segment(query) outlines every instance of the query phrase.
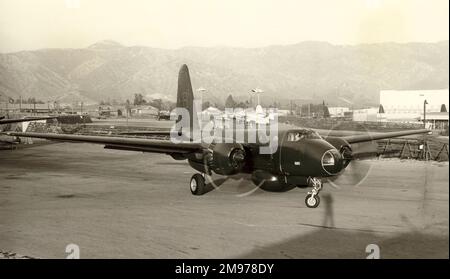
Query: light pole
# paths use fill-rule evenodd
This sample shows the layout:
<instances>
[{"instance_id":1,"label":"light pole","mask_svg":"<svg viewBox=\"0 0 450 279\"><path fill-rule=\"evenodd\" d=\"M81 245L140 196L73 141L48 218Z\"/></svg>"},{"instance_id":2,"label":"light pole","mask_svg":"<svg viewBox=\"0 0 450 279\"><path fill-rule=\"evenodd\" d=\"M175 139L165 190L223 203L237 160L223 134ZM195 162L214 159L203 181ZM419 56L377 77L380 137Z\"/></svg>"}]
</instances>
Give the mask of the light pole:
<instances>
[{"instance_id":1,"label":"light pole","mask_svg":"<svg viewBox=\"0 0 450 279\"><path fill-rule=\"evenodd\" d=\"M260 94L264 92L264 91L258 88L254 88L256 89L252 89L252 92L256 94L257 96L257 100L258 100L257 104L260 105Z\"/></svg>"},{"instance_id":2,"label":"light pole","mask_svg":"<svg viewBox=\"0 0 450 279\"><path fill-rule=\"evenodd\" d=\"M426 128L426 106L428 103L426 99L425 98L423 105L423 118L424 128Z\"/></svg>"},{"instance_id":3,"label":"light pole","mask_svg":"<svg viewBox=\"0 0 450 279\"><path fill-rule=\"evenodd\" d=\"M203 112L203 94L206 90L205 88L201 87L197 89L197 92L200 92L201 98L201 109Z\"/></svg>"}]
</instances>

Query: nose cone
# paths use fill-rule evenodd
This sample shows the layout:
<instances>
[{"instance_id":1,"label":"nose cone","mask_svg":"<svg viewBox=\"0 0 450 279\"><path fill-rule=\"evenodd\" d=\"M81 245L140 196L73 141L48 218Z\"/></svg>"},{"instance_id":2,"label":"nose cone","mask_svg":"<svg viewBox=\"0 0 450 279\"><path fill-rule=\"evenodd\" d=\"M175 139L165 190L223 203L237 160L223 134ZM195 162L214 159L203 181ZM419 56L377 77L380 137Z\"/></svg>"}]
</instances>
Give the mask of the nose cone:
<instances>
[{"instance_id":1,"label":"nose cone","mask_svg":"<svg viewBox=\"0 0 450 279\"><path fill-rule=\"evenodd\" d=\"M301 141L300 149L301 151L301 158L302 162L301 167L297 168L302 172L295 175L303 176L307 176L326 177L333 176L337 174L342 170L343 166L343 160L341 155L337 149L325 140L320 139L316 139L310 140L306 139L305 141Z\"/></svg>"},{"instance_id":2,"label":"nose cone","mask_svg":"<svg viewBox=\"0 0 450 279\"><path fill-rule=\"evenodd\" d=\"M321 164L323 169L327 174L331 175L335 175L339 173L343 168L343 159L341 154L335 149L330 149L323 153L321 160Z\"/></svg>"}]
</instances>

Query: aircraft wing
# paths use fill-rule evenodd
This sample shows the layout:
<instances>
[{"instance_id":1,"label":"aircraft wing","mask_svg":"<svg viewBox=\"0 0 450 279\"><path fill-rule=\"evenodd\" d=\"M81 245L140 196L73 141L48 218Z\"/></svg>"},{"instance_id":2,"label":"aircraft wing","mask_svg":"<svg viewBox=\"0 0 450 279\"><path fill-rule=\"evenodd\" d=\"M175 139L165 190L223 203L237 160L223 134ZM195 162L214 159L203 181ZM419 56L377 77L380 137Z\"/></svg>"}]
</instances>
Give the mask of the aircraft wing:
<instances>
[{"instance_id":1,"label":"aircraft wing","mask_svg":"<svg viewBox=\"0 0 450 279\"><path fill-rule=\"evenodd\" d=\"M13 119L0 119L0 125L3 124L17 123L24 122L35 121L39 120L43 120L54 119L58 117L29 117L31 118Z\"/></svg>"},{"instance_id":2,"label":"aircraft wing","mask_svg":"<svg viewBox=\"0 0 450 279\"><path fill-rule=\"evenodd\" d=\"M4 134L11 136L25 137L38 138L57 141L102 144L108 149L114 149L134 151L148 152L174 154L184 154L202 151L203 148L201 144L197 143L183 142L185 143L174 143L170 141L144 139L140 138L129 138L119 137L97 136L72 135L64 134L39 133L25 132L7 132Z\"/></svg>"},{"instance_id":3,"label":"aircraft wing","mask_svg":"<svg viewBox=\"0 0 450 279\"><path fill-rule=\"evenodd\" d=\"M395 132L379 133L370 135L370 134L346 136L341 137L351 144L354 143L366 142L376 140L392 138L411 135L419 134L423 134L430 133L430 131L426 129L421 129L417 130L401 131Z\"/></svg>"},{"instance_id":4,"label":"aircraft wing","mask_svg":"<svg viewBox=\"0 0 450 279\"><path fill-rule=\"evenodd\" d=\"M14 145L19 143L15 141L11 141L5 140L0 139L0 143L12 144L13 145Z\"/></svg>"},{"instance_id":5,"label":"aircraft wing","mask_svg":"<svg viewBox=\"0 0 450 279\"><path fill-rule=\"evenodd\" d=\"M136 131L122 132L118 134L123 135L129 135L146 136L150 136L154 135L159 136L170 136L170 130L166 130L168 131Z\"/></svg>"}]
</instances>

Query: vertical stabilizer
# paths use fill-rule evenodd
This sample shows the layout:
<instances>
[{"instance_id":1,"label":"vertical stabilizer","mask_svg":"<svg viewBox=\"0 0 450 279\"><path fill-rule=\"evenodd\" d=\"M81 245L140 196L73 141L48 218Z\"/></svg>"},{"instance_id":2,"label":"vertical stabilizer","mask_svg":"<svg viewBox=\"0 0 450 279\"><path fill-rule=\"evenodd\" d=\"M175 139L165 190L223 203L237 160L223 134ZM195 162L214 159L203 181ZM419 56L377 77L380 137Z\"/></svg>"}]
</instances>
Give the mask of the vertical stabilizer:
<instances>
[{"instance_id":1,"label":"vertical stabilizer","mask_svg":"<svg viewBox=\"0 0 450 279\"><path fill-rule=\"evenodd\" d=\"M192 87L189 72L189 70L186 64L183 64L180 69L179 72L178 79L177 102L177 107L187 109L192 119L193 111L193 101L194 99Z\"/></svg>"},{"instance_id":2,"label":"vertical stabilizer","mask_svg":"<svg viewBox=\"0 0 450 279\"><path fill-rule=\"evenodd\" d=\"M189 132L190 132L189 138L195 138L195 133L198 132L198 120L197 114L194 109L194 98L189 71L189 70L186 64L183 64L179 71L178 79L177 100L177 108L183 108L187 110L189 114L190 122L189 120L190 126ZM187 136L185 130L182 131Z\"/></svg>"}]
</instances>

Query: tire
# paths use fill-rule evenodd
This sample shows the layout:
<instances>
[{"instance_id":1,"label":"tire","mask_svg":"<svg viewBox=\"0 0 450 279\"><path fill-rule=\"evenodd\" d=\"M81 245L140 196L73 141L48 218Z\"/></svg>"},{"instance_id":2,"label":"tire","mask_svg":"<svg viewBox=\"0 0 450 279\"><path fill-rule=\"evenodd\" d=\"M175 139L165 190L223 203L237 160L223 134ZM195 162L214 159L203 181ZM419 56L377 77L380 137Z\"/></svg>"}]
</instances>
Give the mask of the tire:
<instances>
[{"instance_id":1,"label":"tire","mask_svg":"<svg viewBox=\"0 0 450 279\"><path fill-rule=\"evenodd\" d=\"M197 173L192 176L190 182L190 189L192 194L195 195L203 195L205 192L205 180L203 176L201 174Z\"/></svg>"},{"instance_id":2,"label":"tire","mask_svg":"<svg viewBox=\"0 0 450 279\"><path fill-rule=\"evenodd\" d=\"M313 198L312 194L308 194L305 198L305 203L308 208L315 208L319 206L320 202L320 197L317 195L316 194Z\"/></svg>"}]
</instances>

